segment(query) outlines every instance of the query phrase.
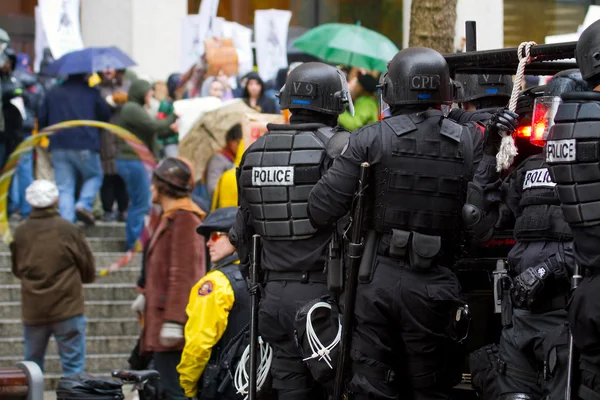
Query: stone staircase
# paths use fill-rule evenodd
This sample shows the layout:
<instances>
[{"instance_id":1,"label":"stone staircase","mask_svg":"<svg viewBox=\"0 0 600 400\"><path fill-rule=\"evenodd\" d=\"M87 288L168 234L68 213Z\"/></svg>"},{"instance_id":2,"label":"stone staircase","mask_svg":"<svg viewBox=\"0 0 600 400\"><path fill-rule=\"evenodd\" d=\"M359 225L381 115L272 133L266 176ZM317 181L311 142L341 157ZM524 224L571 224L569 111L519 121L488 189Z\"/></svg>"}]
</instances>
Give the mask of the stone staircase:
<instances>
[{"instance_id":1,"label":"stone staircase","mask_svg":"<svg viewBox=\"0 0 600 400\"><path fill-rule=\"evenodd\" d=\"M135 285L140 269L141 254L138 254L131 263L120 270L106 277L98 277L94 283L85 285L85 314L88 320L87 331L87 353L85 367L85 372L95 375L108 376L112 369L129 367L127 361L140 333L140 324L129 308L137 295ZM12 367L18 361L23 359L24 345L21 320L20 287L19 280L12 275L10 252L3 242L0 246L0 367ZM105 223L97 222L96 227L84 228L95 257L97 270L105 268L120 257L125 246L124 231L124 223ZM44 373L46 390L53 390L62 374L56 343L51 339L46 355Z\"/></svg>"}]
</instances>

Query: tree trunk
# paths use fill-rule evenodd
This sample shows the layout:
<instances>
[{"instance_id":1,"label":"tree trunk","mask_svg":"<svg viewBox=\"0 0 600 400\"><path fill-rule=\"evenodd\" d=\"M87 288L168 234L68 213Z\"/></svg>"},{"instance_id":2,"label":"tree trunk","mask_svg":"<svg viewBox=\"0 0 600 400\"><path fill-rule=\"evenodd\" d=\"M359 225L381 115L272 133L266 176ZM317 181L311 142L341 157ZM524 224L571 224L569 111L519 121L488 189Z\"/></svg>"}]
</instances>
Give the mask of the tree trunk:
<instances>
[{"instance_id":1,"label":"tree trunk","mask_svg":"<svg viewBox=\"0 0 600 400\"><path fill-rule=\"evenodd\" d=\"M454 53L455 26L457 15L456 10L457 4L457 0L412 0L410 26L409 47L420 46L431 48L443 53Z\"/></svg>"}]
</instances>

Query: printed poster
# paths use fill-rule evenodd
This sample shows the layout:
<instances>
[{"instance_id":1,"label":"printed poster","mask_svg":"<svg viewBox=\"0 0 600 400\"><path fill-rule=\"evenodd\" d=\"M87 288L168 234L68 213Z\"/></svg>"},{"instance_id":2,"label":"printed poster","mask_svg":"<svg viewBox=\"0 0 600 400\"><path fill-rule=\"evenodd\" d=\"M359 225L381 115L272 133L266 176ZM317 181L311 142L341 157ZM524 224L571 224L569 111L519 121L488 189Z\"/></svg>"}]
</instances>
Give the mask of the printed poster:
<instances>
[{"instance_id":1,"label":"printed poster","mask_svg":"<svg viewBox=\"0 0 600 400\"><path fill-rule=\"evenodd\" d=\"M255 17L254 30L256 49L256 60L259 74L265 82L275 77L279 69L288 67L287 56L287 50L288 30L292 12L287 10L279 10L271 9L269 10L255 10Z\"/></svg>"},{"instance_id":2,"label":"printed poster","mask_svg":"<svg viewBox=\"0 0 600 400\"><path fill-rule=\"evenodd\" d=\"M57 59L70 52L83 49L84 47L80 26L79 16L80 10L80 0L39 0L39 6L43 28L51 51L54 58Z\"/></svg>"}]
</instances>

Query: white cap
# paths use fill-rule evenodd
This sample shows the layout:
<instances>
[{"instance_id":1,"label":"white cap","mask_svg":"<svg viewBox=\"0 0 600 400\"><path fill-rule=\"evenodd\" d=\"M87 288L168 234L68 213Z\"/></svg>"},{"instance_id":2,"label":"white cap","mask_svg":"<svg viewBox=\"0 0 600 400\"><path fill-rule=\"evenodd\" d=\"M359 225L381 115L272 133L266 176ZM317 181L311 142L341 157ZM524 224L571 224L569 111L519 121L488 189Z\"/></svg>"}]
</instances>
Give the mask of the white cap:
<instances>
[{"instance_id":1,"label":"white cap","mask_svg":"<svg viewBox=\"0 0 600 400\"><path fill-rule=\"evenodd\" d=\"M55 203L60 195L57 187L54 182L47 180L35 180L26 190L26 200L33 208L44 208L49 207Z\"/></svg>"}]
</instances>

